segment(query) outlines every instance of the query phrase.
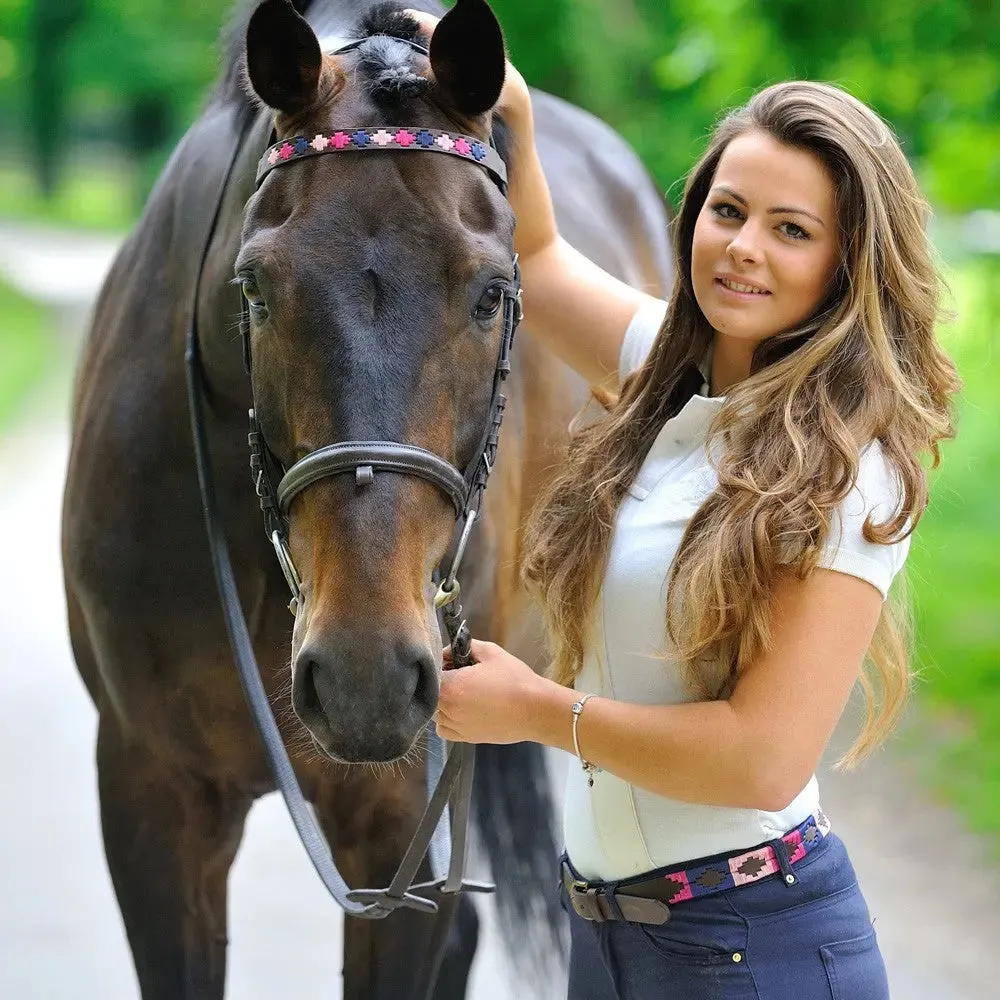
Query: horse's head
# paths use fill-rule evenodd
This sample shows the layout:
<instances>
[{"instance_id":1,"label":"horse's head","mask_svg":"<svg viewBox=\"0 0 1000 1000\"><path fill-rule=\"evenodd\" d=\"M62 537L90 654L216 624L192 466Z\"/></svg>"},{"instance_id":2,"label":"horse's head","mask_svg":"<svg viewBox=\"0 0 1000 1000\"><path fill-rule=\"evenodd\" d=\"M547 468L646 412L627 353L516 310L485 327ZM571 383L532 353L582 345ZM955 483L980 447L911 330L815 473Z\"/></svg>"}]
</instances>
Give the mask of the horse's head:
<instances>
[{"instance_id":1,"label":"horse's head","mask_svg":"<svg viewBox=\"0 0 1000 1000\"><path fill-rule=\"evenodd\" d=\"M454 156L400 149L294 157L269 172L248 204L236 272L248 304L251 373L257 417L265 444L285 469L327 445L343 442L394 442L418 445L464 472L476 460L487 420L504 323L504 293L514 279L512 253L513 216L502 192L485 168ZM288 545L302 584L292 648L294 710L326 753L343 761L390 760L408 752L437 705L441 639L433 606L432 574L452 541L457 511L443 487L410 472L351 469L322 477L297 492L288 507ZM440 21L427 59L410 45L418 27L389 4L380 5L359 28L362 44L338 55L323 54L314 32L286 0L267 0L255 12L247 28L247 76L258 97L274 111L277 138L316 137L314 150L364 127L372 143L386 145L398 126L479 138L486 149L504 76L503 39L497 21L483 0L462 0Z\"/></svg>"}]
</instances>

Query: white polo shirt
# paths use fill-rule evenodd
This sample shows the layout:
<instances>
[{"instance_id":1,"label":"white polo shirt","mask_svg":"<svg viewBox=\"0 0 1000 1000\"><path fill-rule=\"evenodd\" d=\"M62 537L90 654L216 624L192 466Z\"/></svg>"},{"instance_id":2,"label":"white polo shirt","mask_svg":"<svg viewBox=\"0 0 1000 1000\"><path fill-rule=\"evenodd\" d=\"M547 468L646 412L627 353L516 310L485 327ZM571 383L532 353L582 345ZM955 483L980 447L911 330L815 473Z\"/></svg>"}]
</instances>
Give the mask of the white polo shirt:
<instances>
[{"instance_id":1,"label":"white polo shirt","mask_svg":"<svg viewBox=\"0 0 1000 1000\"><path fill-rule=\"evenodd\" d=\"M665 632L664 611L668 571L689 520L718 483L704 448L709 424L724 400L695 394L675 417L668 420L655 440L618 512L605 576L596 604L592 646L586 650L576 690L636 704L675 704L694 700L684 685L681 663L669 658L670 644ZM584 878L609 880L714 854L745 849L781 835L799 824L820 805L815 775L785 809L776 812L695 804L674 800L637 787L605 771L595 774L593 788L576 762L571 762L564 805L564 841L571 861ZM879 521L900 502L898 480L876 441L862 452L857 483L838 511L819 565L868 580L885 596L909 549L909 538L888 546L869 543L860 533L867 513L874 507ZM640 308L627 330L618 367L622 378L637 368L650 350L664 315L665 303Z\"/></svg>"}]
</instances>

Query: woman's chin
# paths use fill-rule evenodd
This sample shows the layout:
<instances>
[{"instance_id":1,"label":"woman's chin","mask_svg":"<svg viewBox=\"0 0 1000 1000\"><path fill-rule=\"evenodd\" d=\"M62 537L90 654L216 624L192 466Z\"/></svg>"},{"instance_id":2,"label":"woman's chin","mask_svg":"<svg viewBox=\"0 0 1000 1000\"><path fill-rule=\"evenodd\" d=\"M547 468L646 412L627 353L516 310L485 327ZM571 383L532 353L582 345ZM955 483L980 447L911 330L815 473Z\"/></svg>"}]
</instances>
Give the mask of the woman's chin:
<instances>
[{"instance_id":1,"label":"woman's chin","mask_svg":"<svg viewBox=\"0 0 1000 1000\"><path fill-rule=\"evenodd\" d=\"M714 309L705 314L712 328L717 334L738 340L745 340L753 342L762 341L776 332L772 323L762 324L759 317L751 318L741 314L737 310Z\"/></svg>"}]
</instances>

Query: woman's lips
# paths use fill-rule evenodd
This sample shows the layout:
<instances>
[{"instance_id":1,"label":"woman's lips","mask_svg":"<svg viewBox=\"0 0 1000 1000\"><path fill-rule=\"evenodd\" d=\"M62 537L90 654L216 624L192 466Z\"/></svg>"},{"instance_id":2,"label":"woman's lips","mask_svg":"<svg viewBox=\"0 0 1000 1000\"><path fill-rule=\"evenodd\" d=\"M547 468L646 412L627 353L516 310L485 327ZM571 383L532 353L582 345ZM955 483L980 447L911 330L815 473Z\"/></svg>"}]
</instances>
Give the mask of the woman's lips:
<instances>
[{"instance_id":1,"label":"woman's lips","mask_svg":"<svg viewBox=\"0 0 1000 1000\"><path fill-rule=\"evenodd\" d=\"M745 301L757 299L764 299L770 296L770 291L739 291L726 283L733 279L725 279L716 277L714 282L724 295L740 301ZM744 287L753 287L748 285L744 285Z\"/></svg>"}]
</instances>

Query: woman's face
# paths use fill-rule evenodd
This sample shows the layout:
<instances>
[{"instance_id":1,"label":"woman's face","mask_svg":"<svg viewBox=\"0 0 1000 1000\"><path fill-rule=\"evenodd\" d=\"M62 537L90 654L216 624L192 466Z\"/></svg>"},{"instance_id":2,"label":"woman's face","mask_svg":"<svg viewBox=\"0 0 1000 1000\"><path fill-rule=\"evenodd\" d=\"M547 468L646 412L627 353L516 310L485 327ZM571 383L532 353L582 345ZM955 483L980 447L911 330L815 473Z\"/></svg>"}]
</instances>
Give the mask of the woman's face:
<instances>
[{"instance_id":1,"label":"woman's face","mask_svg":"<svg viewBox=\"0 0 1000 1000\"><path fill-rule=\"evenodd\" d=\"M768 135L755 131L732 140L721 155L710 190L695 225L692 252L692 281L697 302L717 335L745 342L748 352L760 341L807 320L824 298L840 259L834 183L821 161L809 152L783 145Z\"/></svg>"}]
</instances>

